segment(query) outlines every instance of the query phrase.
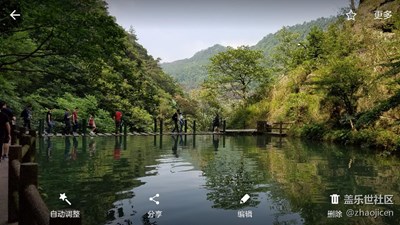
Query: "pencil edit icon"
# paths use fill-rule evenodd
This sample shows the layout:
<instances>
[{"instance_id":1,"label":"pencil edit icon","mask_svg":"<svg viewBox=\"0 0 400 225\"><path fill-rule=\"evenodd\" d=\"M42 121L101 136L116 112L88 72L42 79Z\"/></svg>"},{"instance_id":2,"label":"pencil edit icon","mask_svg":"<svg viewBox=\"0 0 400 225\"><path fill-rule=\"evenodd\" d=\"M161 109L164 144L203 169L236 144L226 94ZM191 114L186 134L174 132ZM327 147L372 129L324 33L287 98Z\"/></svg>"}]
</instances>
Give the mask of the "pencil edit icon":
<instances>
[{"instance_id":1,"label":"pencil edit icon","mask_svg":"<svg viewBox=\"0 0 400 225\"><path fill-rule=\"evenodd\" d=\"M251 197L247 194L246 194L241 198L240 203L241 204L243 204L247 202L250 198Z\"/></svg>"}]
</instances>

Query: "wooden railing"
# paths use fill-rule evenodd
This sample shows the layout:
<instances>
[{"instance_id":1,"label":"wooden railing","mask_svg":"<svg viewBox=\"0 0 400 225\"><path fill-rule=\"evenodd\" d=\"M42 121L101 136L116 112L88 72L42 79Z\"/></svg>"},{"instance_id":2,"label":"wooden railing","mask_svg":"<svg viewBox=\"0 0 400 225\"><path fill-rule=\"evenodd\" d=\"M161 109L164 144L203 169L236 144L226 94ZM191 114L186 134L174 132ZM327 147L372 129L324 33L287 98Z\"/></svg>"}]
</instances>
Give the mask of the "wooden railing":
<instances>
[{"instance_id":1,"label":"wooden railing","mask_svg":"<svg viewBox=\"0 0 400 225\"><path fill-rule=\"evenodd\" d=\"M269 123L266 121L258 121L257 124L257 132L260 133L266 133L282 135L286 135L286 131L285 133L284 131L288 130L293 123L291 122L279 122ZM275 132L276 131L278 132Z\"/></svg>"},{"instance_id":2,"label":"wooden railing","mask_svg":"<svg viewBox=\"0 0 400 225\"><path fill-rule=\"evenodd\" d=\"M22 128L18 134L19 140L19 145L11 145L9 152L9 165L8 200L8 222L10 223L18 221L18 225L30 225L34 224L39 225L49 225L64 224L66 220L51 220L49 210L42 198L38 190L38 164L34 162L36 151L36 131L33 130L29 131L29 135L27 135L25 130ZM79 220L73 220L73 222L68 224L81 224L80 217Z\"/></svg>"}]
</instances>

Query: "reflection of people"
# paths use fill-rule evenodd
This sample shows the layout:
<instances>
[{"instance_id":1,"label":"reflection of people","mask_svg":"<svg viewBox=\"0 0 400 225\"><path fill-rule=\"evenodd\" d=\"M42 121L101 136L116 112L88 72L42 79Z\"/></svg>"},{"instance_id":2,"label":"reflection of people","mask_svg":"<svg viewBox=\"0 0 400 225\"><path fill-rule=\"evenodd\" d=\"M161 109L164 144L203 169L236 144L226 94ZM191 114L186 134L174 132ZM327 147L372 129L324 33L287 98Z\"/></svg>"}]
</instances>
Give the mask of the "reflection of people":
<instances>
[{"instance_id":1,"label":"reflection of people","mask_svg":"<svg viewBox=\"0 0 400 225\"><path fill-rule=\"evenodd\" d=\"M71 145L70 138L71 137L67 136L65 138L65 147L64 156L66 160L69 158L70 154Z\"/></svg>"},{"instance_id":2,"label":"reflection of people","mask_svg":"<svg viewBox=\"0 0 400 225\"><path fill-rule=\"evenodd\" d=\"M213 131L215 132L219 132L220 120L218 113L217 113L213 121Z\"/></svg>"},{"instance_id":3,"label":"reflection of people","mask_svg":"<svg viewBox=\"0 0 400 225\"><path fill-rule=\"evenodd\" d=\"M77 158L77 157L78 141L76 137L74 135L73 140L73 147L71 153L71 159L76 160Z\"/></svg>"},{"instance_id":4,"label":"reflection of people","mask_svg":"<svg viewBox=\"0 0 400 225\"><path fill-rule=\"evenodd\" d=\"M115 160L119 160L121 155L121 148L122 136L118 137L115 137L115 141L114 154L114 158Z\"/></svg>"},{"instance_id":5,"label":"reflection of people","mask_svg":"<svg viewBox=\"0 0 400 225\"><path fill-rule=\"evenodd\" d=\"M48 136L46 142L47 140L47 151L46 153L49 160L51 157L52 145L51 138L49 137Z\"/></svg>"},{"instance_id":6,"label":"reflection of people","mask_svg":"<svg viewBox=\"0 0 400 225\"><path fill-rule=\"evenodd\" d=\"M180 138L174 135L172 137L174 142L172 147L172 151L176 158L180 157L179 156L177 152L178 148L178 140Z\"/></svg>"},{"instance_id":7,"label":"reflection of people","mask_svg":"<svg viewBox=\"0 0 400 225\"><path fill-rule=\"evenodd\" d=\"M213 142L214 150L217 151L219 146L219 135L213 135Z\"/></svg>"},{"instance_id":8,"label":"reflection of people","mask_svg":"<svg viewBox=\"0 0 400 225\"><path fill-rule=\"evenodd\" d=\"M95 154L96 150L96 143L94 139L91 139L89 145L89 155L92 156Z\"/></svg>"}]
</instances>

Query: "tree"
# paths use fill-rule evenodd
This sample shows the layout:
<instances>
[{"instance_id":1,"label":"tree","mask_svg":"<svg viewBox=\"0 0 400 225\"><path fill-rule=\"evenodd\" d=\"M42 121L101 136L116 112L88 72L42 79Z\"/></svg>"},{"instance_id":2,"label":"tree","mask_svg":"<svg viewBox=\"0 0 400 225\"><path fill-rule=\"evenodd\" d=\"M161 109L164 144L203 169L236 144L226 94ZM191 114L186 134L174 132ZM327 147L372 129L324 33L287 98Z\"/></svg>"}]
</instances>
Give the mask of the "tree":
<instances>
[{"instance_id":1,"label":"tree","mask_svg":"<svg viewBox=\"0 0 400 225\"><path fill-rule=\"evenodd\" d=\"M307 56L308 59L317 60L323 58L325 54L325 50L323 45L325 41L324 40L324 33L321 29L317 27L313 27L310 32L307 36L306 38L307 42L306 48Z\"/></svg>"},{"instance_id":2,"label":"tree","mask_svg":"<svg viewBox=\"0 0 400 225\"><path fill-rule=\"evenodd\" d=\"M349 120L353 128L352 119L355 116L357 107L357 102L360 96L358 92L365 83L366 71L362 67L357 65L357 61L354 59L346 58L344 59L337 59L333 61L325 68L320 71L322 71L320 75L314 83L316 85L317 89L325 91L325 102L330 104L333 108L329 109L331 113L331 118L337 121L344 118L348 118L345 120Z\"/></svg>"},{"instance_id":3,"label":"tree","mask_svg":"<svg viewBox=\"0 0 400 225\"><path fill-rule=\"evenodd\" d=\"M63 104L57 100L61 98L72 99L69 103L74 104L89 96L93 96L98 103L98 110L84 110L93 113L96 118L108 116L117 108L123 112L126 124L133 130L150 130L152 119L160 110L160 105L164 102L169 103L174 96L183 92L172 78L163 73L156 60L148 54L146 49L138 43L133 28L128 32L118 25L113 17L108 14L105 0L72 0L68 1L50 0L43 1L37 0L19 2L21 11L24 11L23 20L16 26L7 27L6 32L0 32L0 99L5 100L17 112L27 103L35 106L33 118L43 118L42 114L45 107L64 108ZM13 6L7 4L6 11ZM0 21L1 30L4 24ZM0 11L4 9L0 3Z\"/></svg>"},{"instance_id":4,"label":"tree","mask_svg":"<svg viewBox=\"0 0 400 225\"><path fill-rule=\"evenodd\" d=\"M247 100L253 87L255 87L257 81L267 76L263 63L264 57L261 51L252 50L246 46L242 46L235 49L229 46L227 51L217 54L210 59L211 62L208 68L209 77L206 81L205 86L218 89L220 94L221 93L228 97L233 97L245 101Z\"/></svg>"},{"instance_id":5,"label":"tree","mask_svg":"<svg viewBox=\"0 0 400 225\"><path fill-rule=\"evenodd\" d=\"M284 27L277 32L276 36L279 42L279 43L274 49L271 55L271 60L275 70L284 74L295 68L300 64L301 64L304 59L305 53L304 54L305 49L304 45L300 44L300 35L301 34L289 31L286 27Z\"/></svg>"}]
</instances>

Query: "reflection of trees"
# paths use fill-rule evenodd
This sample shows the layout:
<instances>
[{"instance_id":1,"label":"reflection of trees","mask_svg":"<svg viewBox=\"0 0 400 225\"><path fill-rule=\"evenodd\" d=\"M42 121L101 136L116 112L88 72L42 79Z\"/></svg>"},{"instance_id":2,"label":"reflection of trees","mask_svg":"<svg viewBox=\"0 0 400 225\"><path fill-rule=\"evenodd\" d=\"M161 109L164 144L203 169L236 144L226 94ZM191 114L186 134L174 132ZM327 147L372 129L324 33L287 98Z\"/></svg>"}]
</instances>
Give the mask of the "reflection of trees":
<instances>
[{"instance_id":1,"label":"reflection of trees","mask_svg":"<svg viewBox=\"0 0 400 225\"><path fill-rule=\"evenodd\" d=\"M142 219L143 225L157 225L157 222L155 221L151 222L149 216L148 212L147 214L146 212L142 217Z\"/></svg>"},{"instance_id":2,"label":"reflection of trees","mask_svg":"<svg viewBox=\"0 0 400 225\"><path fill-rule=\"evenodd\" d=\"M113 158L113 152L109 149L114 149L115 145L114 139L110 138L95 138L96 142L96 154L91 154L91 152L83 153L81 143L77 147L77 151L80 155L76 161L63 161L64 156L69 157L73 142L69 136L64 139L53 138L52 143L53 147L52 156L52 160L49 162L46 155L46 145L42 146L42 155L37 158L40 164L39 179L39 183L44 192L48 197L45 201L50 210L66 208L66 204L61 201L57 197L61 191L66 192L69 199L75 208L80 209L83 216L83 224L104 224L108 217L104 213L111 209L118 215L119 211L114 208L117 204L133 198L132 194L126 193L115 193L119 190L130 190L143 184L137 177L150 176L147 172L155 168L144 166L147 165L156 165L156 160L161 153L153 150L151 143L144 142L129 151L122 151L121 160L115 161ZM131 215L125 212L126 217ZM94 143L88 143L93 147ZM65 147L65 151L57 151L64 149Z\"/></svg>"},{"instance_id":3,"label":"reflection of trees","mask_svg":"<svg viewBox=\"0 0 400 225\"><path fill-rule=\"evenodd\" d=\"M343 195L348 194L352 195L359 194L393 194L395 199L398 194L398 186L400 179L398 169L400 164L398 160L388 159L383 159L375 155L369 155L365 153L360 154L359 149L352 151L348 146L344 152L343 147L339 148L336 146L296 141L287 141L283 149L270 149L267 154L260 158L259 163L263 164L264 170L269 172L275 184L271 188L271 197L276 202L283 198L290 203L291 211L299 212L304 220L306 224L394 224L398 225L400 221L398 217L384 217L371 219L366 217L353 218L327 219L327 211L332 209L329 198L329 194L336 193ZM394 200L396 205L385 208L393 210L395 215L400 214L398 201ZM347 209L352 208L348 205L340 204L334 209L341 210L344 214ZM364 205L359 206L364 210L373 210Z\"/></svg>"},{"instance_id":4,"label":"reflection of trees","mask_svg":"<svg viewBox=\"0 0 400 225\"><path fill-rule=\"evenodd\" d=\"M228 151L220 151L213 160L208 163L203 170L206 177L206 186L210 191L207 195L207 199L214 202L213 208L234 209L238 209L247 206L256 206L261 202L257 200L259 190L257 186L259 179L259 174L255 168L254 164L250 159L240 156L241 152ZM251 198L248 202L242 205L240 204L240 200L245 194L249 194Z\"/></svg>"}]
</instances>

